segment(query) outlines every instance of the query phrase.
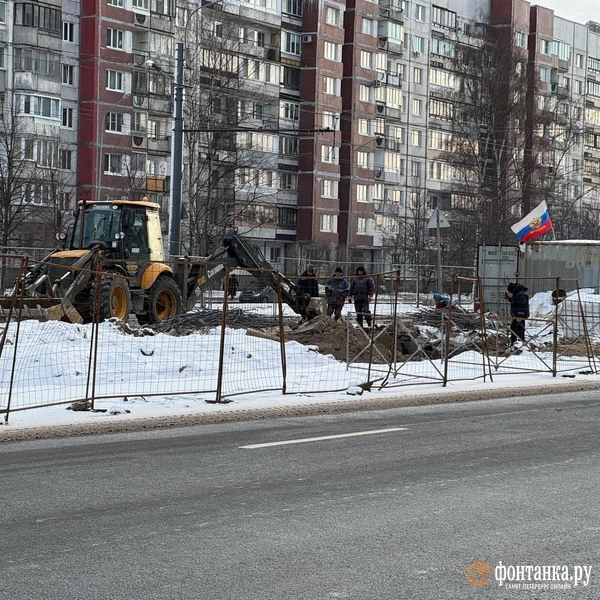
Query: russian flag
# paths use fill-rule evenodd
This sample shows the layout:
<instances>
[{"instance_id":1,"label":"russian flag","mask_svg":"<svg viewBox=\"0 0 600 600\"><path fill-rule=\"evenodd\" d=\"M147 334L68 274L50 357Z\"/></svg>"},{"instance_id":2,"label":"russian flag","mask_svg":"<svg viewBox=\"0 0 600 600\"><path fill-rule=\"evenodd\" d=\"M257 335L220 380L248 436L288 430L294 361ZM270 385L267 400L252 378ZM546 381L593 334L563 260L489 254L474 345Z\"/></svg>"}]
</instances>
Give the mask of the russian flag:
<instances>
[{"instance_id":1,"label":"russian flag","mask_svg":"<svg viewBox=\"0 0 600 600\"><path fill-rule=\"evenodd\" d=\"M517 235L520 243L524 243L540 236L552 230L553 228L550 218L546 202L542 201L538 206L520 221L511 227L512 231Z\"/></svg>"}]
</instances>

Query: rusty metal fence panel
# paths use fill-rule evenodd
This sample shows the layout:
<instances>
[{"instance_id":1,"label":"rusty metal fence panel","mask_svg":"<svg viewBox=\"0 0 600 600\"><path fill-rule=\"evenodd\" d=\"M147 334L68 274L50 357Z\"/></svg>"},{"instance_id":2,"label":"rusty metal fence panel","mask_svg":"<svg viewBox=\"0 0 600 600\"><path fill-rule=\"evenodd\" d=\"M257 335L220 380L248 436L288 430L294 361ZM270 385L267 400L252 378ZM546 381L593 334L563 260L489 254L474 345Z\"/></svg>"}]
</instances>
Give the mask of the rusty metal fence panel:
<instances>
[{"instance_id":1,"label":"rusty metal fence panel","mask_svg":"<svg viewBox=\"0 0 600 600\"><path fill-rule=\"evenodd\" d=\"M325 291L329 277L318 278L322 316L305 323L282 301L280 290L266 302L240 302L240 295L229 296L229 269L226 265L225 278L199 298L194 309L168 322L155 325L98 320L98 300L95 296L86 324L27 320L22 295L16 294L12 315L0 327L0 414L44 406L84 400L91 402L102 399L172 397L187 394L199 401L227 402L244 393L307 394L343 391L356 386L366 389L386 389L423 384L445 385L456 381L494 380L496 376L538 373L598 372L597 350L600 337L600 295L569 282L572 292L563 294L560 278L520 282L542 291L530 299L531 311L522 345L510 347L510 319L488 311L474 299L483 282L476 277L450 278L443 282L447 304L436 306L431 295L420 295L425 283L397 272L373 274L374 292L370 307L370 323L363 314L362 325L355 304L345 302L339 322L327 317ZM20 271L26 272L30 260L23 257ZM91 273L92 277L112 277L106 273Z\"/></svg>"}]
</instances>

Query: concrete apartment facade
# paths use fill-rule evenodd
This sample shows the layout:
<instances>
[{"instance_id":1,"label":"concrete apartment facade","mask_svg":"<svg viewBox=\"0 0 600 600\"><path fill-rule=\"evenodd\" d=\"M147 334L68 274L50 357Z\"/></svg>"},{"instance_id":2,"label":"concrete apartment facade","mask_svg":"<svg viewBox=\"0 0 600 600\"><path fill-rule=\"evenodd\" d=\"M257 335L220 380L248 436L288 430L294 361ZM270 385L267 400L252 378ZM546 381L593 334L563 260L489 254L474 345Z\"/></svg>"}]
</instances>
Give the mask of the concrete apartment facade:
<instances>
[{"instance_id":1,"label":"concrete apartment facade","mask_svg":"<svg viewBox=\"0 0 600 600\"><path fill-rule=\"evenodd\" d=\"M186 4L157 0L53 0L43 5L47 13L42 22L28 3L4 3L0 23L4 95L14 98L36 144L27 143L27 154L42 181L60 174L60 184L52 189L38 186L27 192L40 207L54 192L56 208L73 208L76 199L147 197L160 203L167 216L172 172L172 86L176 41L186 42L184 127L194 131L184 135L183 182L184 240L218 234L219 227L234 226L256 242L275 267L292 274L310 263L365 264L374 271L429 263L434 244L425 227L435 207L442 209L453 223L449 235L465 237L465 253L481 240L482 231L473 232L467 207L477 203L480 188L467 193L446 159L457 129L450 118L449 95L460 89L458 58L481 47L488 27L496 30L498 43L516 56L527 79L524 122L507 124L520 128L523 145L513 171L525 164L524 186L513 189L515 201L506 217L515 219L545 197L557 213L578 210L590 224L600 225L600 26L574 23L555 16L551 10L520 0L379 0L228 0ZM59 141L56 163L43 158L45 139ZM43 244L30 230L13 241L27 245ZM31 63L20 57L42 51L52 53L42 69L43 57ZM211 107L211 115L192 110L194 99ZM220 125L228 132L217 137L211 132ZM195 254L205 250L201 244L191 245ZM556 184L550 193L546 187L552 178ZM209 219L219 223L210 230Z\"/></svg>"}]
</instances>

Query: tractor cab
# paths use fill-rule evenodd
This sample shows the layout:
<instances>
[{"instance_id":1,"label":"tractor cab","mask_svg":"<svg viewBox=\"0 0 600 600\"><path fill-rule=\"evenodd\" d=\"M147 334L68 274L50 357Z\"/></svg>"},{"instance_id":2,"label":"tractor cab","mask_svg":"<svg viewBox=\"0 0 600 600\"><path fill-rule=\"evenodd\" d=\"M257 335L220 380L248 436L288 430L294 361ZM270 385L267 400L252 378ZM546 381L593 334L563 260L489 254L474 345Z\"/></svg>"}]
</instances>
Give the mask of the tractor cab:
<instances>
[{"instance_id":1,"label":"tractor cab","mask_svg":"<svg viewBox=\"0 0 600 600\"><path fill-rule=\"evenodd\" d=\"M104 257L116 260L149 261L164 261L159 218L158 205L150 202L109 201L105 202L81 203L77 213L70 246L70 250L83 250L98 246L102 249Z\"/></svg>"}]
</instances>

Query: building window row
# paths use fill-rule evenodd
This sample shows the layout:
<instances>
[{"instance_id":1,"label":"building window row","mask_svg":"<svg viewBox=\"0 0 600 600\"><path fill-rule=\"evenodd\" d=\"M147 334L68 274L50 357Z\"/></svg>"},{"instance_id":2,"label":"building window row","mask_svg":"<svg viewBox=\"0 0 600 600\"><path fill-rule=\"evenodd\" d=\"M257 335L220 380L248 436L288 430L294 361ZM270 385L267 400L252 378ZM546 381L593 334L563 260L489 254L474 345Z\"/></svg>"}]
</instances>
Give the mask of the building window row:
<instances>
[{"instance_id":1,"label":"building window row","mask_svg":"<svg viewBox=\"0 0 600 600\"><path fill-rule=\"evenodd\" d=\"M62 15L60 10L46 5L25 3L15 4L14 11L15 24L30 27L36 27L48 31L59 33L61 32Z\"/></svg>"},{"instance_id":2,"label":"building window row","mask_svg":"<svg viewBox=\"0 0 600 600\"><path fill-rule=\"evenodd\" d=\"M22 47L14 47L14 69L18 71L26 71L51 77L58 78L60 67L60 55L40 48Z\"/></svg>"}]
</instances>

